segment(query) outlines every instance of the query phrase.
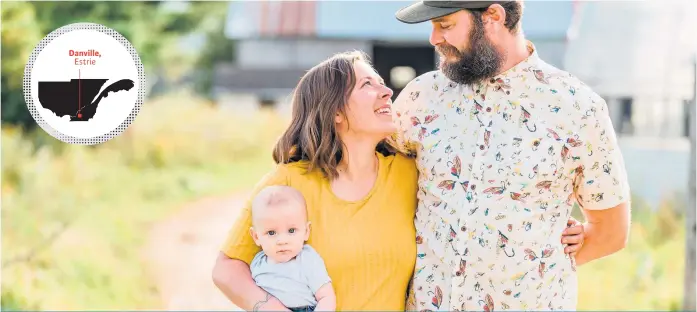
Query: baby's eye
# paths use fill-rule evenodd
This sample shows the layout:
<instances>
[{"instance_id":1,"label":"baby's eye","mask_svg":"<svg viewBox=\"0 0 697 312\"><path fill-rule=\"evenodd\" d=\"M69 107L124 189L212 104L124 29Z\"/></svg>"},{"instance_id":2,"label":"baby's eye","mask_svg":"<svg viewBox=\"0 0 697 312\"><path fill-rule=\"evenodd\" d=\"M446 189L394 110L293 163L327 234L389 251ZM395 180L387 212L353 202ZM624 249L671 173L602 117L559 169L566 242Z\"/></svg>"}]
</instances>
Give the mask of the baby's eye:
<instances>
[{"instance_id":1,"label":"baby's eye","mask_svg":"<svg viewBox=\"0 0 697 312\"><path fill-rule=\"evenodd\" d=\"M290 230L289 228L289 233L292 233L290 234L295 233L296 229L295 228L291 228Z\"/></svg>"},{"instance_id":2,"label":"baby's eye","mask_svg":"<svg viewBox=\"0 0 697 312\"><path fill-rule=\"evenodd\" d=\"M275 235L277 233L275 231L271 230L272 231L268 231L267 234L271 236Z\"/></svg>"}]
</instances>

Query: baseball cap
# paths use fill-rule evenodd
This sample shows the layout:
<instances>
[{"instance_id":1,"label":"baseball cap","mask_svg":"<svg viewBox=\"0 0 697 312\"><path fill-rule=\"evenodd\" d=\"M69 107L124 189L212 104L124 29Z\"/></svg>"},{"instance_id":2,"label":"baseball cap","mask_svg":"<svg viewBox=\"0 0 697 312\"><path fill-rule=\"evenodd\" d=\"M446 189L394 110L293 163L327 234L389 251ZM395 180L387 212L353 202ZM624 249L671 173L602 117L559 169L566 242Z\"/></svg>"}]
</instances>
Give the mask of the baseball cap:
<instances>
[{"instance_id":1,"label":"baseball cap","mask_svg":"<svg viewBox=\"0 0 697 312\"><path fill-rule=\"evenodd\" d=\"M448 15L464 9L484 9L493 4L501 4L511 1L420 1L399 10L395 15L399 21L410 24L414 24L424 22L436 18Z\"/></svg>"}]
</instances>

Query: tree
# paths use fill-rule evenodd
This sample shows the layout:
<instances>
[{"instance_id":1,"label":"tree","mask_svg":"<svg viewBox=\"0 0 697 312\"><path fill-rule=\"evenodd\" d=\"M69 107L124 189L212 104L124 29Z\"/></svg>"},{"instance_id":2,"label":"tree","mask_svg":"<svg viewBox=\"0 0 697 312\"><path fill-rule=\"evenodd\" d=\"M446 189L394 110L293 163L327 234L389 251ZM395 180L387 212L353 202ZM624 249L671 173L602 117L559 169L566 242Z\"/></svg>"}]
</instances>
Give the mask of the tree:
<instances>
[{"instance_id":1,"label":"tree","mask_svg":"<svg viewBox=\"0 0 697 312\"><path fill-rule=\"evenodd\" d=\"M1 70L1 80L2 86L1 95L2 122L13 122L24 125L29 124L33 121L25 105L22 89L25 64L35 45L41 38L41 32L39 27L36 23L36 19L34 7L31 2L8 2L2 4L2 22L1 43L2 47L1 54L2 61Z\"/></svg>"}]
</instances>

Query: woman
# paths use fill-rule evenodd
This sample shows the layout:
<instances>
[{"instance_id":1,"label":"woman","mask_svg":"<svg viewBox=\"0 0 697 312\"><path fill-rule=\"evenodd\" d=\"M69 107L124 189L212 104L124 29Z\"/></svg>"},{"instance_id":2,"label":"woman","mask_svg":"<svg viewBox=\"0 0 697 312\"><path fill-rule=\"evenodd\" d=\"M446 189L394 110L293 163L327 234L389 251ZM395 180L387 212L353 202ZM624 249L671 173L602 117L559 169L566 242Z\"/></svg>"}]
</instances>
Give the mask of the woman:
<instances>
[{"instance_id":1,"label":"woman","mask_svg":"<svg viewBox=\"0 0 697 312\"><path fill-rule=\"evenodd\" d=\"M273 156L278 166L259 183L252 196L261 188L270 185L288 185L300 190L307 202L309 221L313 224L308 242L323 258L335 289L337 310L404 310L407 288L414 269L416 253L415 231L413 222L417 200L417 171L414 161L406 156L392 153L384 139L396 131L391 115L391 91L360 52L338 54L312 68L300 81L294 93L291 124L276 145ZM263 310L288 310L272 297L267 300L266 292L256 286L251 276L248 264L259 249L248 233L252 221L249 201L231 231L214 268L213 279L218 288L240 308L250 310L256 306ZM568 252L576 252L577 244Z\"/></svg>"}]
</instances>

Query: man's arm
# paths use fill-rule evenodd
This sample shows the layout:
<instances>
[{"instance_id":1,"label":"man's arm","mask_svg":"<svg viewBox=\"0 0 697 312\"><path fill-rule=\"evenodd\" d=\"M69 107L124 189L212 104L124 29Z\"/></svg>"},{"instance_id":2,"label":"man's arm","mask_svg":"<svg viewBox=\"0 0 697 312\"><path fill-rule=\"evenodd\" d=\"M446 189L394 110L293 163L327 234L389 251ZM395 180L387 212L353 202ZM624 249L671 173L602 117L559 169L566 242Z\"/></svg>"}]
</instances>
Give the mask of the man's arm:
<instances>
[{"instance_id":1,"label":"man's arm","mask_svg":"<svg viewBox=\"0 0 697 312\"><path fill-rule=\"evenodd\" d=\"M604 99L583 85L576 94L576 104L581 114L572 116L578 126L572 139L576 140L573 148L574 182L574 195L587 221L584 225L585 242L576 255L576 261L578 265L613 254L626 246L630 227L630 203L631 193L623 158Z\"/></svg>"},{"instance_id":2,"label":"man's arm","mask_svg":"<svg viewBox=\"0 0 697 312\"><path fill-rule=\"evenodd\" d=\"M236 305L246 311L290 311L276 298L272 296L256 285L253 279L248 265L243 261L236 259L232 259L221 252L216 261L213 271L213 281L223 294Z\"/></svg>"},{"instance_id":3,"label":"man's arm","mask_svg":"<svg viewBox=\"0 0 697 312\"><path fill-rule=\"evenodd\" d=\"M314 310L315 311L336 311L336 298L334 290L331 282L325 284L316 292L315 297L318 303Z\"/></svg>"},{"instance_id":4,"label":"man's arm","mask_svg":"<svg viewBox=\"0 0 697 312\"><path fill-rule=\"evenodd\" d=\"M609 209L599 210L591 210L583 209L584 215L587 221L584 225L585 236L583 246L576 254L576 263L579 265L610 255L626 247L628 240L631 222L630 203L626 202Z\"/></svg>"}]
</instances>

